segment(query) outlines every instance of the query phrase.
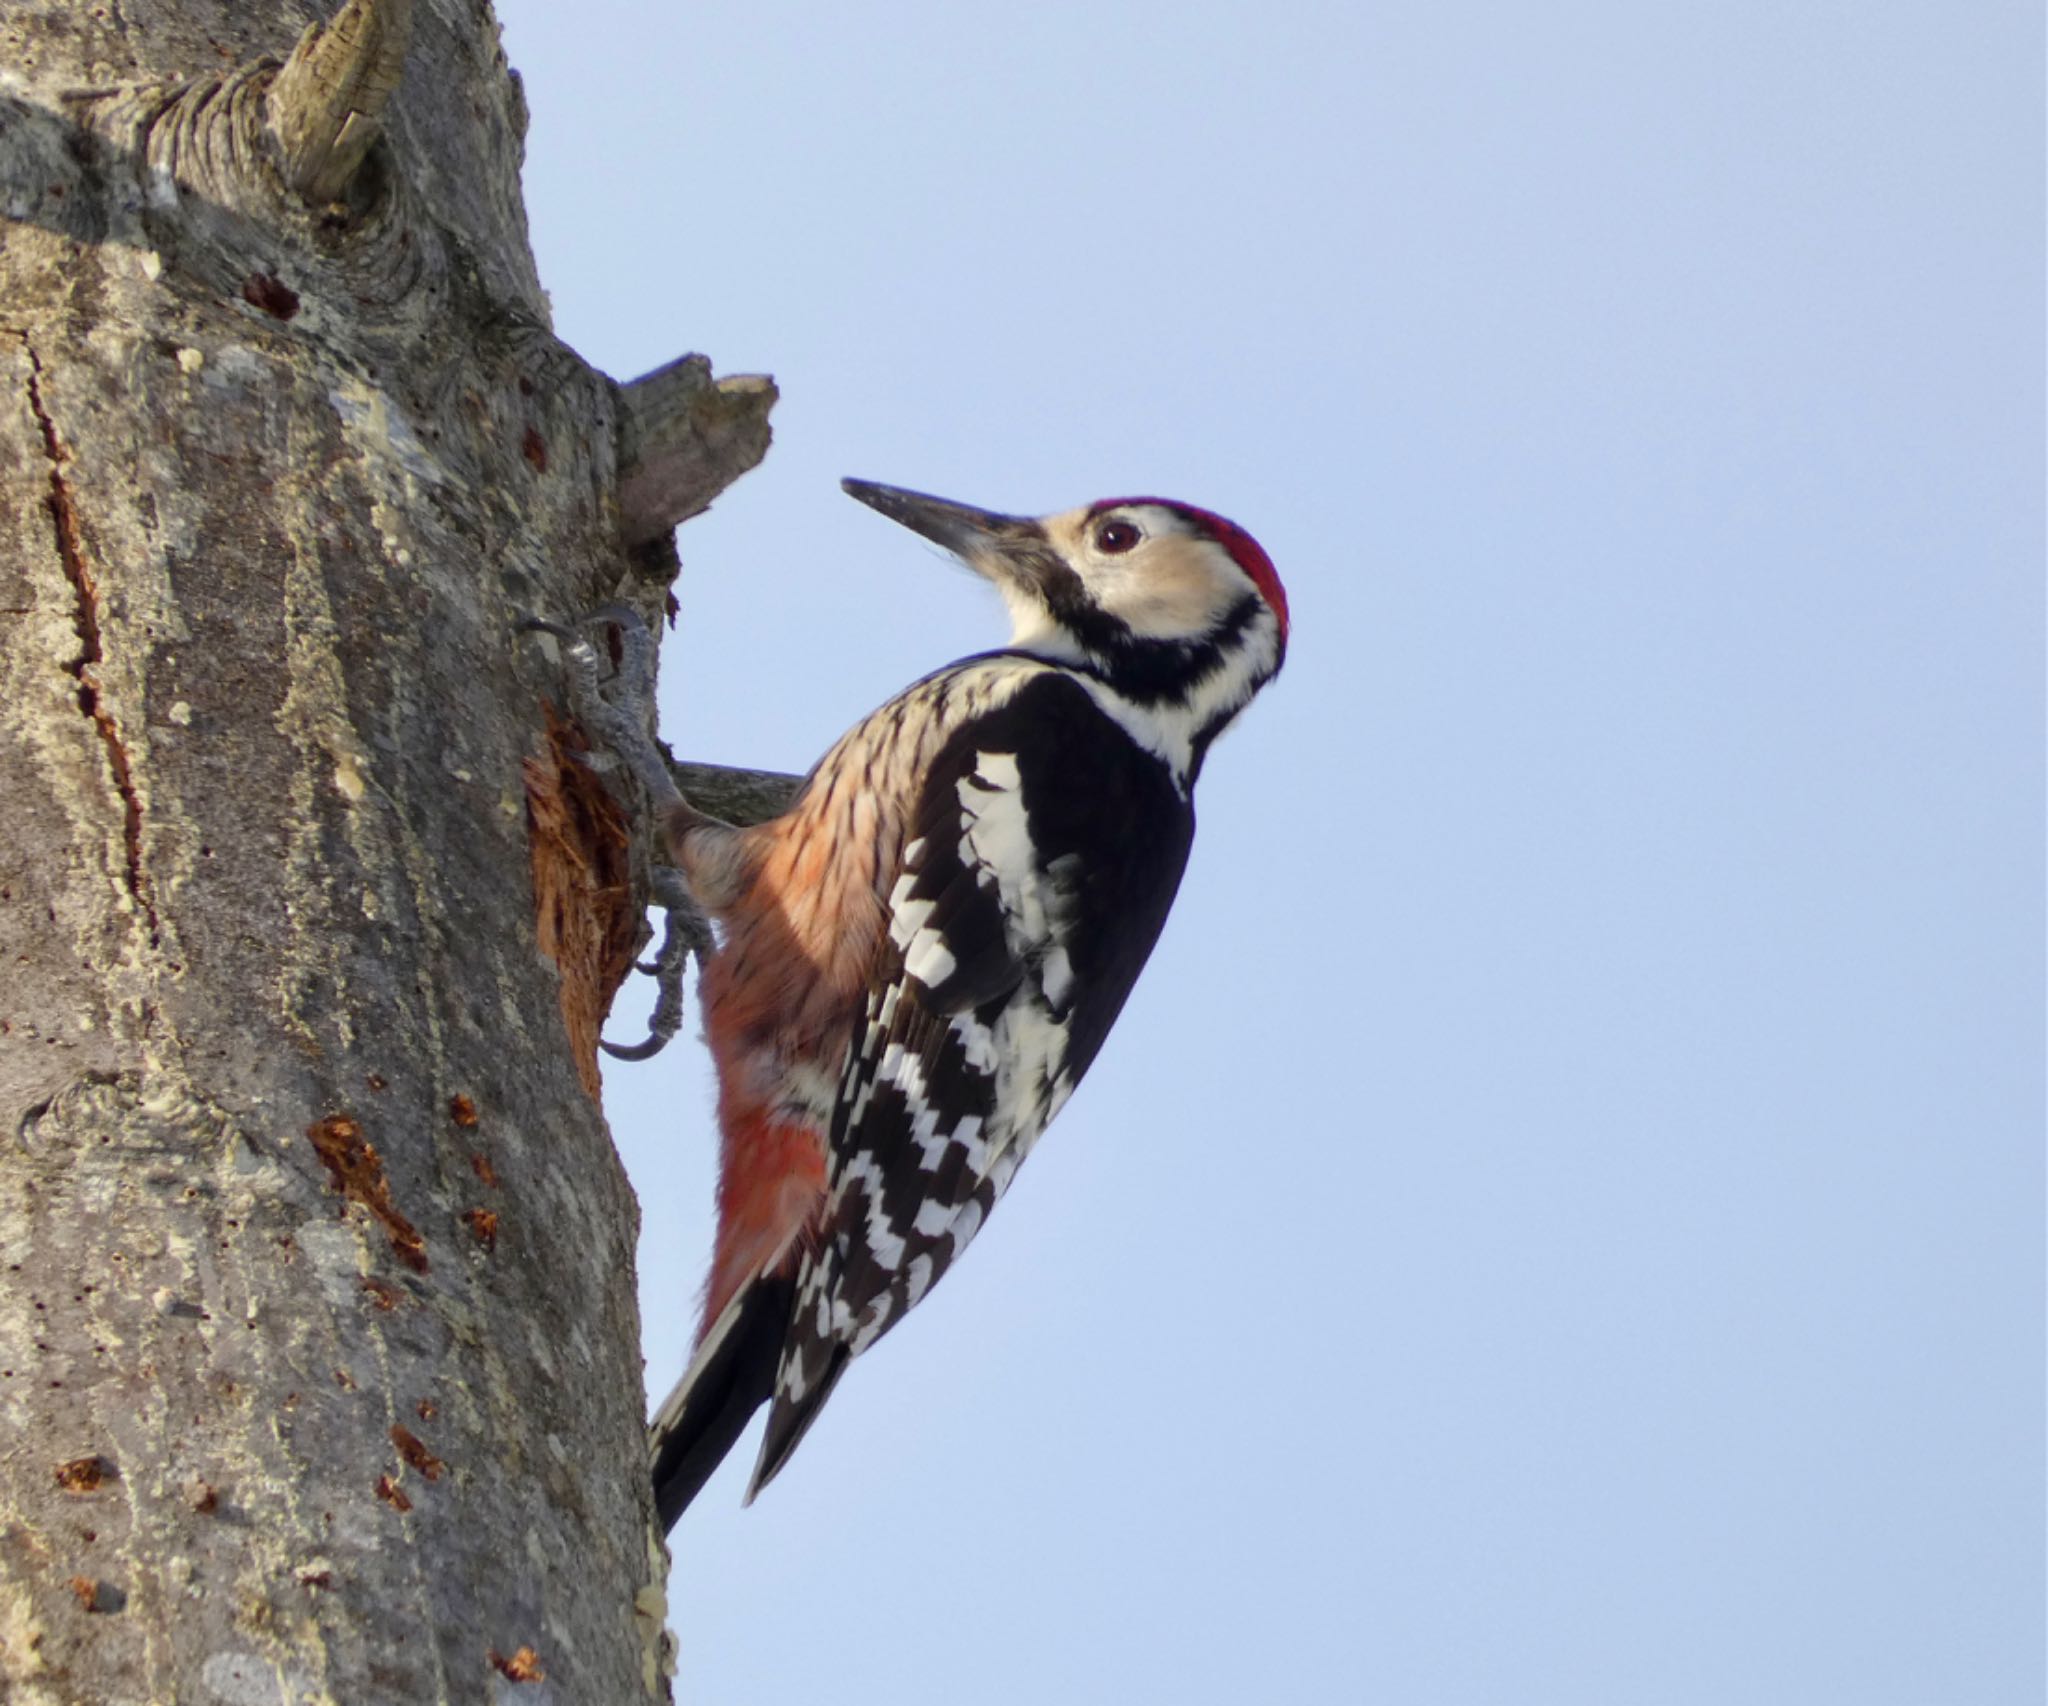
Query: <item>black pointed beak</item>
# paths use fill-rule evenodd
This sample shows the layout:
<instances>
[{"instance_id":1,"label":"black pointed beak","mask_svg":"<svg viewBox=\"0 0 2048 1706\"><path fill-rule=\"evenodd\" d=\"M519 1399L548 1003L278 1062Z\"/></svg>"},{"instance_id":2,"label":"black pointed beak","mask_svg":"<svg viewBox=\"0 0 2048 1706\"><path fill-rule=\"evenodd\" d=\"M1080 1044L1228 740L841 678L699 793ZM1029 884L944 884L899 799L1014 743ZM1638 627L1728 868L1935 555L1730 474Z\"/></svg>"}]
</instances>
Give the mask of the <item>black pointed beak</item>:
<instances>
[{"instance_id":1,"label":"black pointed beak","mask_svg":"<svg viewBox=\"0 0 2048 1706\"><path fill-rule=\"evenodd\" d=\"M1037 521L1003 514L908 490L847 477L841 487L850 496L948 550L992 580L1034 580L1030 572L1046 540Z\"/></svg>"}]
</instances>

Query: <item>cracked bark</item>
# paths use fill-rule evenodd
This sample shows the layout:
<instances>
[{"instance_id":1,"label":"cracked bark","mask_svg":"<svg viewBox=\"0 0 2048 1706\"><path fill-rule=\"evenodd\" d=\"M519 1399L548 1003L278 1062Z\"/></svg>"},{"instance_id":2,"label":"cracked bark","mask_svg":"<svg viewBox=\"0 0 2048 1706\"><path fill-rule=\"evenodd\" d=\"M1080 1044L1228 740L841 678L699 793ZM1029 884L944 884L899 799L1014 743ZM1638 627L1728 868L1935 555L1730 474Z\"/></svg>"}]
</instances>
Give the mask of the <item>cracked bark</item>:
<instances>
[{"instance_id":1,"label":"cracked bark","mask_svg":"<svg viewBox=\"0 0 2048 1706\"><path fill-rule=\"evenodd\" d=\"M646 1490L632 1257L636 1212L592 1096L595 1025L643 935L619 826L547 711L554 685L515 624L623 598L655 618L675 561L664 531L759 459L773 387L676 363L630 393L554 339L528 250L516 179L525 109L484 6L349 0L325 35L320 12L168 0L95 9L0 0L0 443L0 1533L0 1698L30 1706L143 1702L620 1701L662 1697L662 1557ZM705 786L766 808L776 782L707 775Z\"/></svg>"},{"instance_id":2,"label":"cracked bark","mask_svg":"<svg viewBox=\"0 0 2048 1706\"><path fill-rule=\"evenodd\" d=\"M47 506L51 521L54 549L75 597L74 621L81 649L65 668L78 682L78 709L92 720L105 750L108 771L120 800L122 813L125 887L145 915L153 944L158 940L157 919L147 889L141 842L142 813L130 759L115 719L100 691L95 673L105 661L100 622L101 593L80 536L78 520L63 470L69 456L42 396L42 364L25 330L19 333L28 358L27 396L49 465Z\"/></svg>"}]
</instances>

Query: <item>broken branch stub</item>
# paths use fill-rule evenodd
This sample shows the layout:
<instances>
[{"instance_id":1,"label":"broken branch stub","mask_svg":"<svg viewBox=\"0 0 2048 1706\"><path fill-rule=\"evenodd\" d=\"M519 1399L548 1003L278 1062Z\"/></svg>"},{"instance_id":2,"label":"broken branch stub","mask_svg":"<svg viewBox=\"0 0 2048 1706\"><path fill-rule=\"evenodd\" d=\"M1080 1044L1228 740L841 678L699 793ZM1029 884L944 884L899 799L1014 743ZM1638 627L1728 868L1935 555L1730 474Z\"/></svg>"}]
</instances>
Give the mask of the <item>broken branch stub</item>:
<instances>
[{"instance_id":1,"label":"broken branch stub","mask_svg":"<svg viewBox=\"0 0 2048 1706\"><path fill-rule=\"evenodd\" d=\"M283 175L291 188L317 208L339 199L382 130L381 117L399 81L411 35L412 0L349 0L328 23L310 25L275 78L268 96L268 121L281 151Z\"/></svg>"},{"instance_id":2,"label":"broken branch stub","mask_svg":"<svg viewBox=\"0 0 2048 1706\"><path fill-rule=\"evenodd\" d=\"M663 537L679 523L705 510L717 495L761 461L771 441L769 415L779 395L772 379L764 375L738 375L714 380L707 358L693 353L622 386L618 422L618 499L624 542L630 547Z\"/></svg>"},{"instance_id":3,"label":"broken branch stub","mask_svg":"<svg viewBox=\"0 0 2048 1706\"><path fill-rule=\"evenodd\" d=\"M671 768L682 794L698 811L739 827L762 823L787 811L804 778L788 774L711 765L687 761L672 761Z\"/></svg>"}]
</instances>

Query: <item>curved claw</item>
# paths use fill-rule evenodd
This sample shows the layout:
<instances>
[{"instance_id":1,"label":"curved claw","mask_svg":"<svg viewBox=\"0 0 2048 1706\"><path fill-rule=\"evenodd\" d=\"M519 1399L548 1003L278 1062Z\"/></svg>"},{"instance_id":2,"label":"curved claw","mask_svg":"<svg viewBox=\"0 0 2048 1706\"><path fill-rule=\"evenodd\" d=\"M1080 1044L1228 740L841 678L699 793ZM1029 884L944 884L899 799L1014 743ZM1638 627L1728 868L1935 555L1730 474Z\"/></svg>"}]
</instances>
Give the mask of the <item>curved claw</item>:
<instances>
[{"instance_id":1,"label":"curved claw","mask_svg":"<svg viewBox=\"0 0 2048 1706\"><path fill-rule=\"evenodd\" d=\"M653 961L638 962L635 968L656 978L658 993L647 1039L636 1045L617 1045L605 1042L600 1045L616 1058L638 1061L653 1057L681 1027L683 1012L683 976L689 952L705 943L701 917L679 872L672 867L657 867L651 878L652 894L665 913L659 947Z\"/></svg>"},{"instance_id":2,"label":"curved claw","mask_svg":"<svg viewBox=\"0 0 2048 1706\"><path fill-rule=\"evenodd\" d=\"M650 1032L649 1036L640 1043L632 1045L620 1045L600 1038L599 1047L608 1054L618 1059L637 1062L651 1059L663 1049L669 1039L656 1032Z\"/></svg>"},{"instance_id":3,"label":"curved claw","mask_svg":"<svg viewBox=\"0 0 2048 1706\"><path fill-rule=\"evenodd\" d=\"M591 623L607 623L619 631L621 675L631 682L636 692L651 693L658 640L635 611L622 603L611 603L594 610L585 620Z\"/></svg>"}]
</instances>

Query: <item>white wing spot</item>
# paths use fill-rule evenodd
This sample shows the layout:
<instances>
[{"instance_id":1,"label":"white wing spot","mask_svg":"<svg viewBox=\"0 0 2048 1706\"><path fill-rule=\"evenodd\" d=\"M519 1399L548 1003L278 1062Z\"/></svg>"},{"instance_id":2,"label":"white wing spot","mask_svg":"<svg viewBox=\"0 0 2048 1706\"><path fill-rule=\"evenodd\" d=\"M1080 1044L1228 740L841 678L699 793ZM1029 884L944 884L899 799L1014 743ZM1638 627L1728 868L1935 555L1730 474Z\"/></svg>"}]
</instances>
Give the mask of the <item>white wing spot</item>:
<instances>
[{"instance_id":1,"label":"white wing spot","mask_svg":"<svg viewBox=\"0 0 2048 1706\"><path fill-rule=\"evenodd\" d=\"M1001 752L982 752L977 754L975 773L995 788L1007 791L1017 789L1022 782L1016 754Z\"/></svg>"},{"instance_id":2,"label":"white wing spot","mask_svg":"<svg viewBox=\"0 0 2048 1706\"><path fill-rule=\"evenodd\" d=\"M907 872L898 878L890 897L890 936L902 955L905 971L931 988L941 984L954 973L958 964L942 932L929 925L935 902L913 896L915 874Z\"/></svg>"},{"instance_id":3,"label":"white wing spot","mask_svg":"<svg viewBox=\"0 0 2048 1706\"><path fill-rule=\"evenodd\" d=\"M1055 1008L1065 1008L1073 989L1073 973L1069 955L1063 946L1055 944L1047 952L1042 963L1041 974L1042 987L1048 1003Z\"/></svg>"},{"instance_id":4,"label":"white wing spot","mask_svg":"<svg viewBox=\"0 0 2048 1706\"><path fill-rule=\"evenodd\" d=\"M978 1199L970 1198L960 1209L950 1225L956 1252L964 1250L979 1230L984 1219L984 1212Z\"/></svg>"},{"instance_id":5,"label":"white wing spot","mask_svg":"<svg viewBox=\"0 0 2048 1706\"><path fill-rule=\"evenodd\" d=\"M859 1355L872 1345L882 1334L894 1319L893 1303L886 1293L876 1299L866 1317L852 1336L849 1345L850 1354Z\"/></svg>"},{"instance_id":6,"label":"white wing spot","mask_svg":"<svg viewBox=\"0 0 2048 1706\"><path fill-rule=\"evenodd\" d=\"M969 1013L956 1016L948 1027L962 1048L965 1065L983 1077L995 1076L999 1064L994 1032Z\"/></svg>"},{"instance_id":7,"label":"white wing spot","mask_svg":"<svg viewBox=\"0 0 2048 1706\"><path fill-rule=\"evenodd\" d=\"M883 1172L870 1153L862 1153L851 1162L842 1177L841 1190L856 1182L863 1187L866 1198L864 1228L866 1248L877 1265L892 1272L902 1264L906 1250L906 1239L889 1224L882 1199Z\"/></svg>"},{"instance_id":8,"label":"white wing spot","mask_svg":"<svg viewBox=\"0 0 2048 1706\"><path fill-rule=\"evenodd\" d=\"M904 952L904 969L909 975L917 978L929 988L936 988L950 978L957 968L957 961L942 936L928 928L918 931Z\"/></svg>"},{"instance_id":9,"label":"white wing spot","mask_svg":"<svg viewBox=\"0 0 2048 1706\"><path fill-rule=\"evenodd\" d=\"M1002 908L1015 933L1028 942L1041 938L1046 925L1036 891L1036 858L1015 755L999 753L978 754L976 772L955 785L962 809L962 834L968 861L975 866L978 885L995 888Z\"/></svg>"}]
</instances>

